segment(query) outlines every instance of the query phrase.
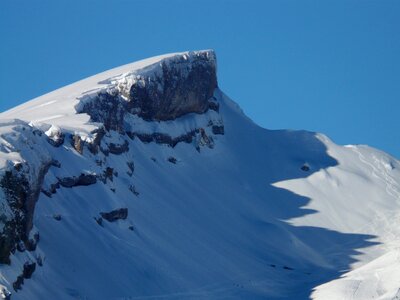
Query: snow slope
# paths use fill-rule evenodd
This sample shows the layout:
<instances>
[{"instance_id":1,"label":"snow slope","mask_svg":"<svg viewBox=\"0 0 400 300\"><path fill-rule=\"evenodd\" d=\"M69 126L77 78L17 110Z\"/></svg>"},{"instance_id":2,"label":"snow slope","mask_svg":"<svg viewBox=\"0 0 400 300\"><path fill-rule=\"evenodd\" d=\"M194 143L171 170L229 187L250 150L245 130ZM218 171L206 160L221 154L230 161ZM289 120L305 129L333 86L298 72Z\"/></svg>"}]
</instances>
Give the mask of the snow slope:
<instances>
[{"instance_id":1,"label":"snow slope","mask_svg":"<svg viewBox=\"0 0 400 300\"><path fill-rule=\"evenodd\" d=\"M93 133L101 124L90 122L90 115L76 113L76 108L83 96L109 87L117 81L128 81L131 74L171 57L192 54L180 53L153 58L102 73L30 101L0 115L0 173L21 161L33 166L51 159L58 162L50 166L44 178L34 214L32 232L40 232L40 240L35 251L16 251L11 256L11 264L0 266L0 284L12 293L12 299L223 299L229 298L260 299L393 299L399 298L400 173L400 161L384 153L366 146L338 146L321 134L305 131L267 130L259 127L246 117L237 105L218 89L213 92L220 111L209 110L202 114L191 113L170 121L145 121L132 114L130 124L141 134L162 133L175 137L202 128L212 143L198 133L192 142L179 142L174 146L153 142L144 142L121 132L107 131L100 145L105 148L110 144L129 145L122 153L92 152L85 148L80 152L68 141L67 134L77 134L93 142ZM93 174L102 179L90 185L60 186L52 192L52 187L62 179L76 177L82 174ZM26 261L37 262L36 268L31 278L25 280L21 289L14 291L13 284ZM109 212L120 208L128 208L128 218L110 222L104 219L99 223L101 212ZM45 139L55 131L66 133L66 141L57 148ZM43 133L42 138L30 137L23 126L29 126ZM224 125L224 134L212 132L209 121ZM28 171L36 175L35 167ZM23 121L4 121L17 118Z\"/></svg>"}]
</instances>

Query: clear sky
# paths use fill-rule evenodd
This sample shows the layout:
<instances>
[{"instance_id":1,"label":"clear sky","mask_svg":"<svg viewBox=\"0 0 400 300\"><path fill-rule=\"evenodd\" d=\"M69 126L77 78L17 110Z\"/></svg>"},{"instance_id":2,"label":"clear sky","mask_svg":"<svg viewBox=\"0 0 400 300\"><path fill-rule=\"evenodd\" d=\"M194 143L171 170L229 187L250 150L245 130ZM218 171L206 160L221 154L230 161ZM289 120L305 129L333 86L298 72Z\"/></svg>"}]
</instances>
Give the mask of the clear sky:
<instances>
[{"instance_id":1,"label":"clear sky","mask_svg":"<svg viewBox=\"0 0 400 300\"><path fill-rule=\"evenodd\" d=\"M163 53L212 48L216 50L219 67L219 84L222 90L238 103L255 122L268 129L289 128L323 132L339 144L368 144L400 157L400 1L368 0L303 1L297 0L258 1L176 0L143 1L127 0L25 0L0 0L0 112L40 95L78 80L116 66Z\"/></svg>"}]
</instances>

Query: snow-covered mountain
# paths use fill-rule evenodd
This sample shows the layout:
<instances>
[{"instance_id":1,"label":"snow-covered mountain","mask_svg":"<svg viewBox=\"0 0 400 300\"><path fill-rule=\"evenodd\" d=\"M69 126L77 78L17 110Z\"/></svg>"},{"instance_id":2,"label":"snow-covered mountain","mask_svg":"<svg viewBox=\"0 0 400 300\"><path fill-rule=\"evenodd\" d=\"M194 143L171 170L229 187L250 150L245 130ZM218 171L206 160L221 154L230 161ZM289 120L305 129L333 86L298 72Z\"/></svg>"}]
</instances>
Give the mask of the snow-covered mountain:
<instances>
[{"instance_id":1,"label":"snow-covered mountain","mask_svg":"<svg viewBox=\"0 0 400 300\"><path fill-rule=\"evenodd\" d=\"M185 299L400 299L400 162L387 154L366 146L338 146L322 134L304 131L267 130L256 125L217 87L216 58L212 50L165 55L141 61L108 71L67 86L0 114L0 283L3 298L20 299Z\"/></svg>"}]
</instances>

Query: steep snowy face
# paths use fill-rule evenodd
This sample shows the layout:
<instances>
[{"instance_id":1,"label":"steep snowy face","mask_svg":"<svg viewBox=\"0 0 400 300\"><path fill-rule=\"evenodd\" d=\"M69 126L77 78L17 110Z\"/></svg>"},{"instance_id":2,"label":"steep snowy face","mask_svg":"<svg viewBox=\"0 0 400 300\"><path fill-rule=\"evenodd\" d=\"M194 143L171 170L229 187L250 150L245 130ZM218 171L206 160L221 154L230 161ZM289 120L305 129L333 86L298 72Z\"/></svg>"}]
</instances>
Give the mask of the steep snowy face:
<instances>
[{"instance_id":1,"label":"steep snowy face","mask_svg":"<svg viewBox=\"0 0 400 300\"><path fill-rule=\"evenodd\" d=\"M105 74L113 76L104 78L100 75L75 84L83 89L79 92L66 88L54 92L34 100L1 115L0 132L0 221L0 263L11 264L10 255L27 251L31 253L22 259L24 268L18 276L14 275L13 288L19 291L24 280L31 277L24 274L29 266L36 266L37 261L42 262L42 257L35 252L39 238L39 233L32 229L36 203L41 192L49 197L62 187L68 188L92 185L99 181L105 182L119 172L113 168L103 166L109 154L118 155L131 152L129 141L137 138L145 143L153 142L174 147L181 142L193 144L196 151L200 151L201 147L214 147L213 134L223 134L224 129L222 121L218 113L219 105L213 95L217 88L215 53L210 50L166 55L129 65ZM84 159L86 168L79 167L52 177L49 167L61 168L62 150L70 148ZM132 177L134 167L134 161L130 159L125 162ZM96 163L97 167L87 166L87 160ZM134 186L128 183L129 190L136 194ZM114 214L105 212L100 219ZM70 157L71 162L80 161L74 157ZM123 214L127 215L127 210L122 209ZM36 262L32 262L32 255L36 258Z\"/></svg>"},{"instance_id":2,"label":"steep snowy face","mask_svg":"<svg viewBox=\"0 0 400 300\"><path fill-rule=\"evenodd\" d=\"M213 50L162 55L101 73L35 99L0 115L0 297L8 299L82 299L181 298L218 299L222 298L265 299L390 299L399 296L397 277L389 274L400 274L400 265L397 259L400 233L400 164L395 158L365 146L337 146L323 135L304 131L270 131L257 126L217 87L216 60Z\"/></svg>"}]
</instances>

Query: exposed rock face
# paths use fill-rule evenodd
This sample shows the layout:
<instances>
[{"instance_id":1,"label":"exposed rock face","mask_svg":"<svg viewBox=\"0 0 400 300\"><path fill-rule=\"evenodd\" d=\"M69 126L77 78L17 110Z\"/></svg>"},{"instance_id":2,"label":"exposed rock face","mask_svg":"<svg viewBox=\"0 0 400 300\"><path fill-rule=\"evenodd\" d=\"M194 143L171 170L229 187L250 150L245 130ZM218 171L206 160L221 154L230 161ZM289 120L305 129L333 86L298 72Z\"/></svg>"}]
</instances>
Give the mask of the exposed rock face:
<instances>
[{"instance_id":1,"label":"exposed rock face","mask_svg":"<svg viewBox=\"0 0 400 300\"><path fill-rule=\"evenodd\" d=\"M128 209L126 208L122 208L107 212L101 212L100 214L102 218L110 222L112 222L116 221L120 219L126 219L128 215Z\"/></svg>"},{"instance_id":2,"label":"exposed rock face","mask_svg":"<svg viewBox=\"0 0 400 300\"><path fill-rule=\"evenodd\" d=\"M214 90L217 87L215 54L211 51L193 53L188 55L178 56L162 61L157 72L152 72L148 75L138 75L136 80L132 86L129 93L130 101L128 105L129 111L133 112L137 111L139 116L146 120L171 120L188 113L202 113L209 108L209 100L213 95Z\"/></svg>"},{"instance_id":3,"label":"exposed rock face","mask_svg":"<svg viewBox=\"0 0 400 300\"><path fill-rule=\"evenodd\" d=\"M10 253L18 242L23 240L27 240L26 224L27 220L25 204L28 197L29 185L25 178L8 170L1 179L0 186L5 194L7 202L14 216L8 220L4 219L4 228L0 240L0 263L10 263L9 255Z\"/></svg>"},{"instance_id":4,"label":"exposed rock face","mask_svg":"<svg viewBox=\"0 0 400 300\"><path fill-rule=\"evenodd\" d=\"M222 125L214 125L213 124L212 129L213 134L219 135L223 135L224 133L224 126Z\"/></svg>"},{"instance_id":5,"label":"exposed rock face","mask_svg":"<svg viewBox=\"0 0 400 300\"><path fill-rule=\"evenodd\" d=\"M7 166L4 172L0 177L0 189L3 194L4 200L0 197L2 201L2 205L0 209L0 223L3 225L0 234L0 263L10 263L9 254L13 252L18 244L20 249L26 249L30 251L35 249L37 241L29 238L29 233L33 225L33 217L35 205L40 192L43 179L47 171L51 164L51 161L47 155L45 149L39 147L45 140L42 135L38 134L30 127L18 121L14 122L13 132L6 138L15 137L25 141L25 145L29 150L24 152L16 148L12 150L17 154L19 150L23 155L31 155L30 159L36 159L41 162L34 167L30 165L28 161L15 163L14 166ZM37 145L37 152L31 151L33 145Z\"/></svg>"},{"instance_id":6,"label":"exposed rock face","mask_svg":"<svg viewBox=\"0 0 400 300\"><path fill-rule=\"evenodd\" d=\"M98 181L96 175L92 174L86 174L82 173L77 177L69 177L61 178L60 177L59 182L61 186L69 188L77 186L86 186L94 184Z\"/></svg>"},{"instance_id":7,"label":"exposed rock face","mask_svg":"<svg viewBox=\"0 0 400 300\"><path fill-rule=\"evenodd\" d=\"M146 134L140 133L129 133L132 138L134 137L138 137L142 142L146 143L155 142L159 144L166 144L172 147L175 147L179 142L191 143L197 132L198 134L199 130L200 129L196 129L185 134L177 137L172 138L171 136L165 134L159 133Z\"/></svg>"},{"instance_id":8,"label":"exposed rock face","mask_svg":"<svg viewBox=\"0 0 400 300\"><path fill-rule=\"evenodd\" d=\"M83 154L83 144L84 144L80 137L78 135L74 135L72 139L72 145L77 152L81 154Z\"/></svg>"},{"instance_id":9,"label":"exposed rock face","mask_svg":"<svg viewBox=\"0 0 400 300\"><path fill-rule=\"evenodd\" d=\"M34 272L36 268L36 263L30 262L26 262L23 267L23 269L22 274L18 276L15 282L13 282L13 287L15 291L21 289L24 282L24 279L28 279L31 278L31 277Z\"/></svg>"},{"instance_id":10,"label":"exposed rock face","mask_svg":"<svg viewBox=\"0 0 400 300\"><path fill-rule=\"evenodd\" d=\"M202 113L210 109L218 111L218 104L212 100L214 91L217 87L216 66L216 59L214 51L199 51L167 58L158 63L149 66L130 75L122 81L114 83L114 88L109 88L83 99L81 107L77 107L78 113L86 113L90 115L92 121L103 123L107 130L124 131L124 118L126 114L135 114L148 121L153 120L159 121L166 120L172 120L189 113Z\"/></svg>"}]
</instances>

